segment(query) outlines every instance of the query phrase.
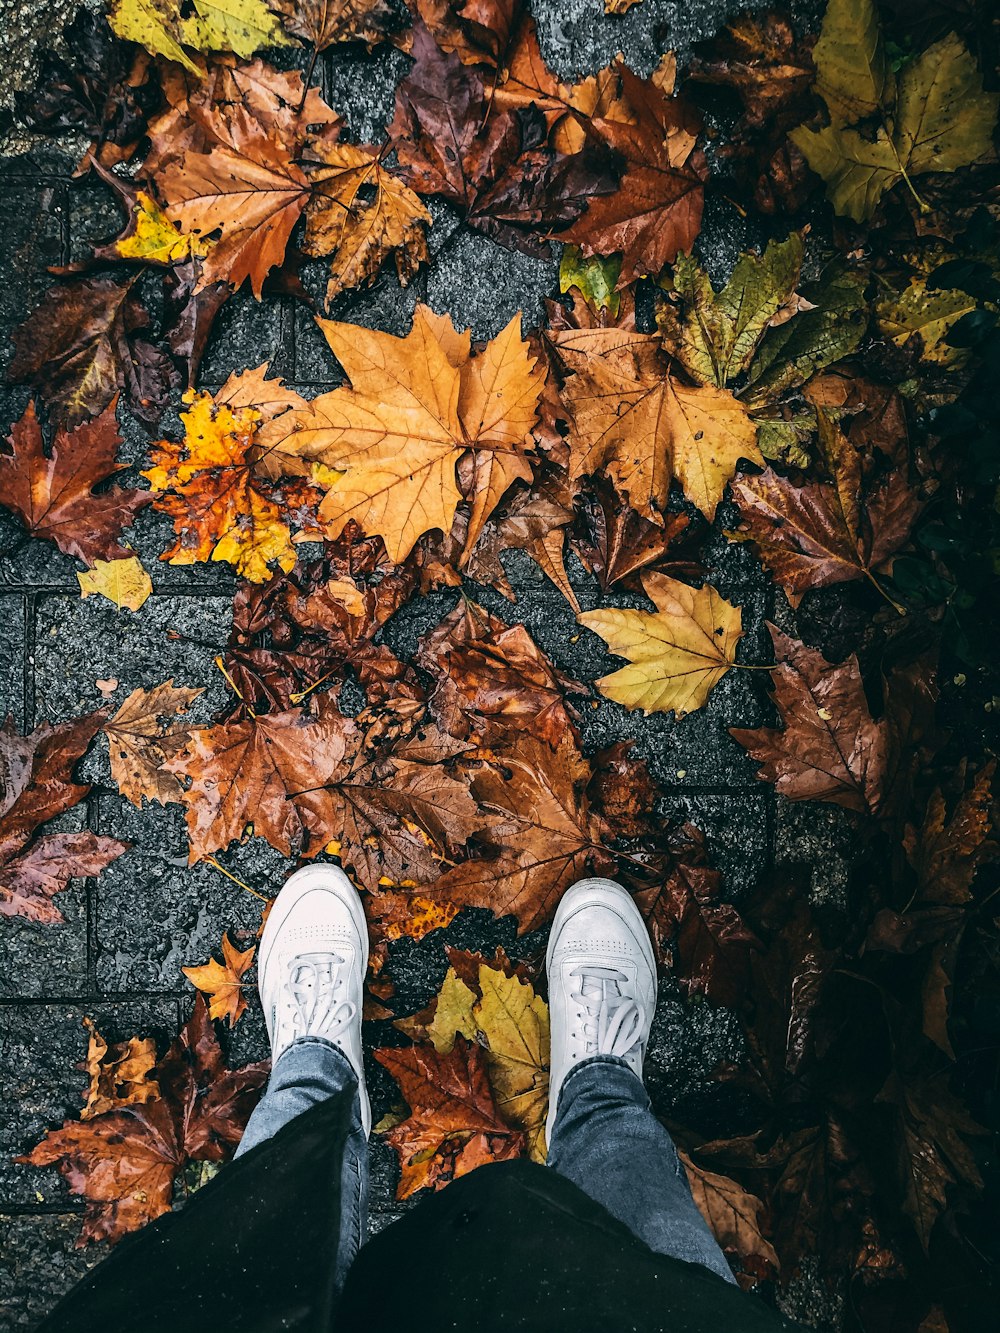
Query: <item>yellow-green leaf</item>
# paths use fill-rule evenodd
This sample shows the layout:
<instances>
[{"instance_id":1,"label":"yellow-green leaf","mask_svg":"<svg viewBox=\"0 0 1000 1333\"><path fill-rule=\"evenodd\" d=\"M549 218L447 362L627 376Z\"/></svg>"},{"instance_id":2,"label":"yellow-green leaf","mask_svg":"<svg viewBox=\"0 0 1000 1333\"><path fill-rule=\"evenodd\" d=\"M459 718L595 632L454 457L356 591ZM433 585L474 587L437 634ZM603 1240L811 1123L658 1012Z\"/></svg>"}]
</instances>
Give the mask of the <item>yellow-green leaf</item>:
<instances>
[{"instance_id":1,"label":"yellow-green leaf","mask_svg":"<svg viewBox=\"0 0 1000 1333\"><path fill-rule=\"evenodd\" d=\"M834 120L851 123L876 112L890 104L894 93L894 81L884 50L876 7L872 0L829 0L813 55L817 71L816 89L825 100Z\"/></svg>"},{"instance_id":2,"label":"yellow-green leaf","mask_svg":"<svg viewBox=\"0 0 1000 1333\"><path fill-rule=\"evenodd\" d=\"M621 255L614 255L607 258L595 255L589 258L584 257L579 246L568 245L564 247L560 263L560 291L565 294L575 287L596 312L606 308L612 317L617 317L620 307L620 293L616 290L621 268Z\"/></svg>"},{"instance_id":3,"label":"yellow-green leaf","mask_svg":"<svg viewBox=\"0 0 1000 1333\"><path fill-rule=\"evenodd\" d=\"M726 285L716 293L706 273L691 256L681 254L674 267L671 286L676 302L661 301L657 317L666 350L683 365L688 374L700 384L724 388L746 370L767 327L795 292L802 264L803 245L800 233L792 233L784 242L771 241L763 255L746 252L740 256Z\"/></svg>"},{"instance_id":4,"label":"yellow-green leaf","mask_svg":"<svg viewBox=\"0 0 1000 1333\"><path fill-rule=\"evenodd\" d=\"M115 249L122 258L148 261L166 264L206 255L212 243L182 230L172 222L160 206L148 193L140 191L137 197L131 226L127 234L115 242Z\"/></svg>"},{"instance_id":5,"label":"yellow-green leaf","mask_svg":"<svg viewBox=\"0 0 1000 1333\"><path fill-rule=\"evenodd\" d=\"M201 51L228 50L245 59L262 47L285 46L294 44L284 31L277 16L269 10L263 0L192 0L197 14L181 21L180 36L183 43Z\"/></svg>"},{"instance_id":6,"label":"yellow-green leaf","mask_svg":"<svg viewBox=\"0 0 1000 1333\"><path fill-rule=\"evenodd\" d=\"M932 45L918 58L905 66L900 74L896 119L897 129L896 138L899 155L910 175L928 172L950 172L976 161L990 150L1000 99L996 93L984 91L981 75L973 57L955 33L951 33Z\"/></svg>"},{"instance_id":7,"label":"yellow-green leaf","mask_svg":"<svg viewBox=\"0 0 1000 1333\"><path fill-rule=\"evenodd\" d=\"M924 359L939 365L953 366L962 364L968 357L968 349L951 347L944 341L952 325L964 315L977 308L976 299L957 289L928 291L924 280L916 280L898 296L878 303L876 310L879 328L885 336L901 347L915 332L922 338Z\"/></svg>"},{"instance_id":8,"label":"yellow-green leaf","mask_svg":"<svg viewBox=\"0 0 1000 1333\"><path fill-rule=\"evenodd\" d=\"M134 556L110 561L96 559L94 568L77 574L82 598L97 594L106 597L120 609L139 610L153 591L150 577L138 558Z\"/></svg>"},{"instance_id":9,"label":"yellow-green leaf","mask_svg":"<svg viewBox=\"0 0 1000 1333\"><path fill-rule=\"evenodd\" d=\"M530 1158L543 1163L546 1157L545 1130L549 1090L549 1017L547 1005L529 983L505 975L502 970L481 963L478 982L483 997L475 1005L474 1014L480 1037L485 1040L490 1081L498 1109L505 1120L526 1133Z\"/></svg>"},{"instance_id":10,"label":"yellow-green leaf","mask_svg":"<svg viewBox=\"0 0 1000 1333\"><path fill-rule=\"evenodd\" d=\"M837 213L859 222L867 220L873 213L883 193L902 178L901 164L886 129L880 127L874 139L864 137L854 129L838 124L831 124L817 131L801 126L791 132L789 136L804 155L811 169L827 182L827 196Z\"/></svg>"},{"instance_id":11,"label":"yellow-green leaf","mask_svg":"<svg viewBox=\"0 0 1000 1333\"><path fill-rule=\"evenodd\" d=\"M135 42L151 53L181 64L198 77L201 72L179 41L180 8L178 0L112 0L109 23L113 31L124 40Z\"/></svg>"}]
</instances>

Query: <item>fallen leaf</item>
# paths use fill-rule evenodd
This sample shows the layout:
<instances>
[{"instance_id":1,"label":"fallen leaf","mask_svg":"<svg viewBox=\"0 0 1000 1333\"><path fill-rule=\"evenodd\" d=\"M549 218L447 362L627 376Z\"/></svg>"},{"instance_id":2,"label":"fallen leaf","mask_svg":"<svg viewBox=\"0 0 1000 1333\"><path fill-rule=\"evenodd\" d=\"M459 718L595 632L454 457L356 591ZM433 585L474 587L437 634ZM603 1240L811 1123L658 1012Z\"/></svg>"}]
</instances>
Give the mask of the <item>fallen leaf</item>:
<instances>
[{"instance_id":1,"label":"fallen leaf","mask_svg":"<svg viewBox=\"0 0 1000 1333\"><path fill-rule=\"evenodd\" d=\"M643 588L656 607L655 612L609 609L586 612L578 617L579 622L601 636L612 651L627 658L630 664L600 679L596 684L602 694L629 708L642 708L645 714L673 710L678 720L703 706L715 685L735 663L736 647L742 635L741 610L724 599L707 583L698 590L662 574L646 573L642 578Z\"/></svg>"},{"instance_id":2,"label":"fallen leaf","mask_svg":"<svg viewBox=\"0 0 1000 1333\"><path fill-rule=\"evenodd\" d=\"M183 746L165 759L166 772L190 781L180 795L186 810L192 864L243 838L248 829L286 855L319 853L328 839L323 833L318 841L310 810L303 802L292 799L300 793L312 792L339 777L354 725L330 707L323 706L315 717L300 712L274 713L236 723L186 730Z\"/></svg>"},{"instance_id":3,"label":"fallen leaf","mask_svg":"<svg viewBox=\"0 0 1000 1333\"><path fill-rule=\"evenodd\" d=\"M480 997L472 1009L479 1042L484 1042L491 1088L498 1111L507 1123L523 1131L527 1144L527 1154L533 1161L544 1163L547 1155L545 1128L549 1095L549 1008L529 983L487 965L481 965L479 971Z\"/></svg>"},{"instance_id":4,"label":"fallen leaf","mask_svg":"<svg viewBox=\"0 0 1000 1333\"><path fill-rule=\"evenodd\" d=\"M369 48L385 40L395 25L397 15L388 0L271 0L271 8L281 16L286 31L310 43L318 51L323 51L336 44L347 42L365 42Z\"/></svg>"},{"instance_id":5,"label":"fallen leaf","mask_svg":"<svg viewBox=\"0 0 1000 1333\"><path fill-rule=\"evenodd\" d=\"M776 1277L780 1267L778 1256L773 1246L763 1233L764 1204L759 1198L745 1190L733 1179L698 1166L685 1152L679 1152L694 1201L720 1247L728 1255L738 1259L743 1270L758 1280Z\"/></svg>"},{"instance_id":6,"label":"fallen leaf","mask_svg":"<svg viewBox=\"0 0 1000 1333\"><path fill-rule=\"evenodd\" d=\"M82 1067L91 1080L83 1098L86 1103L80 1113L80 1120L87 1120L127 1105L146 1103L160 1096L160 1090L155 1078L150 1077L157 1060L154 1039L133 1037L110 1047L101 1036L92 1020L85 1017L83 1022L88 1032L88 1050Z\"/></svg>"},{"instance_id":7,"label":"fallen leaf","mask_svg":"<svg viewBox=\"0 0 1000 1333\"><path fill-rule=\"evenodd\" d=\"M928 290L925 279L917 279L896 296L879 301L875 309L880 332L898 346L903 347L913 335L919 335L922 359L936 365L961 367L968 358L968 349L951 346L947 340L950 330L957 321L977 308L977 300L961 290Z\"/></svg>"},{"instance_id":8,"label":"fallen leaf","mask_svg":"<svg viewBox=\"0 0 1000 1333\"><path fill-rule=\"evenodd\" d=\"M211 242L201 240L192 234L181 231L167 216L154 199L145 191L138 191L126 231L109 247L119 258L162 264L170 264L194 258L204 259L211 247Z\"/></svg>"},{"instance_id":9,"label":"fallen leaf","mask_svg":"<svg viewBox=\"0 0 1000 1333\"><path fill-rule=\"evenodd\" d=\"M246 707L261 712L271 709L286 710L308 697L312 690L343 679L348 672L354 672L372 704L406 695L415 699L424 695L411 668L406 668L385 643L377 642L381 628L409 598L417 581L413 567L397 567L387 558L381 538L365 538L352 522L335 542L327 542L322 559L303 563L261 585L240 585L234 599L232 625L224 661Z\"/></svg>"},{"instance_id":10,"label":"fallen leaf","mask_svg":"<svg viewBox=\"0 0 1000 1333\"><path fill-rule=\"evenodd\" d=\"M8 371L8 380L29 384L39 393L57 425L71 429L104 412L120 390L125 393L130 407L141 420L151 424L159 418L180 378L167 353L140 336L149 324L149 315L134 292L135 276L121 282L109 277L91 277L60 284L46 291L38 311L13 331L15 352Z\"/></svg>"},{"instance_id":11,"label":"fallen leaf","mask_svg":"<svg viewBox=\"0 0 1000 1333\"><path fill-rule=\"evenodd\" d=\"M985 91L974 57L952 32L903 65L897 78L891 73L873 0L831 0L826 10L821 35L814 51L818 89L828 107L831 122L818 130L802 125L790 135L811 166L827 183L827 194L836 211L860 222L870 218L885 191L904 179L913 191L912 179L926 172L951 172L975 162L989 151L1000 99L996 93ZM866 121L874 121L874 134Z\"/></svg>"},{"instance_id":12,"label":"fallen leaf","mask_svg":"<svg viewBox=\"0 0 1000 1333\"><path fill-rule=\"evenodd\" d=\"M229 50L245 58L261 47L289 44L276 18L262 0L192 0L191 6L183 13L180 0L112 0L109 22L114 32L123 39L143 46L151 53L176 62L197 73L198 69L185 47L198 51Z\"/></svg>"},{"instance_id":13,"label":"fallen leaf","mask_svg":"<svg viewBox=\"0 0 1000 1333\"><path fill-rule=\"evenodd\" d=\"M272 563L286 571L294 565L296 557L279 485L258 474L260 447L257 434L264 414L257 406L243 405L237 388L226 386L215 399L208 393L189 390L183 398L188 407L180 413L185 435L180 443L162 439L150 448L152 467L143 473L152 486L154 507L172 518L177 541L160 558L176 565L208 560L230 562L245 579L261 583L270 576Z\"/></svg>"},{"instance_id":14,"label":"fallen leaf","mask_svg":"<svg viewBox=\"0 0 1000 1333\"><path fill-rule=\"evenodd\" d=\"M190 728L174 721L204 691L200 688L175 687L171 679L147 691L140 686L132 691L113 717L104 723L103 729L108 738L112 779L118 787L120 794L138 808L142 808L143 797L163 803L182 800L182 787L177 777L165 768L167 759L176 755L184 746ZM169 719L166 725L161 725L160 718Z\"/></svg>"},{"instance_id":15,"label":"fallen leaf","mask_svg":"<svg viewBox=\"0 0 1000 1333\"><path fill-rule=\"evenodd\" d=\"M65 920L51 899L68 885L71 878L95 876L127 850L128 844L89 831L36 834L39 826L79 804L90 793L90 786L76 783L71 774L103 721L102 713L52 725L44 723L24 737L17 735L9 717L0 729L0 916L17 916L51 925Z\"/></svg>"},{"instance_id":16,"label":"fallen leaf","mask_svg":"<svg viewBox=\"0 0 1000 1333\"><path fill-rule=\"evenodd\" d=\"M104 596L118 607L138 611L152 593L152 582L149 575L137 557L130 556L109 561L95 559L93 569L77 573L82 599L95 594Z\"/></svg>"},{"instance_id":17,"label":"fallen leaf","mask_svg":"<svg viewBox=\"0 0 1000 1333\"><path fill-rule=\"evenodd\" d=\"M759 475L735 481L732 492L740 511L741 527L736 536L753 541L763 560L794 602L807 590L865 578L874 583L874 571L886 568L892 557L906 541L921 506L920 494L908 484L906 441L892 460L880 452L868 456L882 460L881 468L865 468L865 452L844 433L830 411L818 408L819 442L829 481L809 481L800 486L769 468Z\"/></svg>"},{"instance_id":18,"label":"fallen leaf","mask_svg":"<svg viewBox=\"0 0 1000 1333\"><path fill-rule=\"evenodd\" d=\"M573 548L586 569L596 576L603 591L620 584L628 588L639 588L641 584L638 576L642 570L668 561L675 549L691 532L691 518L684 512L667 512L659 524L653 523L622 502L608 480L599 475L580 499L578 529L584 527L587 536L575 535L572 540Z\"/></svg>"},{"instance_id":19,"label":"fallen leaf","mask_svg":"<svg viewBox=\"0 0 1000 1333\"><path fill-rule=\"evenodd\" d=\"M562 230L580 216L590 199L614 190L615 178L609 168L610 156L597 150L594 138L569 154L548 147L548 126L543 112L531 104L511 110L493 97L480 70L439 48L420 21L414 25L412 50L416 63L396 89L396 113L387 133L397 152L402 178L419 194L440 196L460 210L469 226L504 244L539 256L548 253L544 234Z\"/></svg>"},{"instance_id":20,"label":"fallen leaf","mask_svg":"<svg viewBox=\"0 0 1000 1333\"><path fill-rule=\"evenodd\" d=\"M167 162L155 179L167 216L196 238L221 233L202 264L200 286L222 281L237 289L248 279L258 300L269 271L282 263L290 235L310 196L310 181L294 159L293 149L274 133L269 133L242 106L231 111L231 119L216 126L220 141L207 152L188 150L178 159Z\"/></svg>"},{"instance_id":21,"label":"fallen leaf","mask_svg":"<svg viewBox=\"0 0 1000 1333\"><path fill-rule=\"evenodd\" d=\"M775 784L777 791L787 799L828 801L862 813L876 813L883 800L888 760L888 733L886 720L874 721L869 711L856 656L834 666L825 661L819 653L770 626L777 664L771 673L775 700L784 725L782 730L763 728L754 730L730 728L730 733L761 766L760 777Z\"/></svg>"},{"instance_id":22,"label":"fallen leaf","mask_svg":"<svg viewBox=\"0 0 1000 1333\"><path fill-rule=\"evenodd\" d=\"M474 603L465 600L422 640L415 660L436 682L428 703L441 728L462 741L474 735L480 744L495 745L511 732L526 731L556 746L565 734L576 735L576 712L565 702L565 692L586 693L586 687L559 672L539 649L523 625L508 626Z\"/></svg>"},{"instance_id":23,"label":"fallen leaf","mask_svg":"<svg viewBox=\"0 0 1000 1333\"><path fill-rule=\"evenodd\" d=\"M489 758L473 774L470 787L479 805L491 818L483 830L495 850L493 856L461 862L425 890L428 897L461 905L489 908L496 916L513 914L517 919L519 935L543 925L551 916L564 890L590 870L597 874L614 866L614 857L600 845L605 825L590 808L585 789L590 777L590 767L567 736L554 748L530 736L523 736L514 749Z\"/></svg>"},{"instance_id":24,"label":"fallen leaf","mask_svg":"<svg viewBox=\"0 0 1000 1333\"><path fill-rule=\"evenodd\" d=\"M67 1120L61 1128L49 1131L34 1150L17 1161L36 1166L56 1165L73 1194L85 1200L84 1222L77 1246L101 1239L113 1243L170 1210L176 1176L189 1161L221 1161L237 1144L269 1072L267 1061L234 1070L227 1069L202 996L197 997L192 1015L164 1057L151 1070L161 1095L141 1104L137 1102L78 1121Z\"/></svg>"},{"instance_id":25,"label":"fallen leaf","mask_svg":"<svg viewBox=\"0 0 1000 1333\"><path fill-rule=\"evenodd\" d=\"M384 150L375 147L330 143L317 147L318 161L310 164L313 192L306 215L305 253L319 257L331 255L331 272L326 295L328 304L345 289L371 285L386 259L393 254L401 285L406 286L428 256L426 233L432 216L413 191L383 165Z\"/></svg>"},{"instance_id":26,"label":"fallen leaf","mask_svg":"<svg viewBox=\"0 0 1000 1333\"><path fill-rule=\"evenodd\" d=\"M487 1162L509 1160L522 1154L526 1140L522 1132L513 1129L501 1118L490 1088L485 1051L458 1036L450 1055L440 1055L432 1047L384 1048L375 1052L375 1058L397 1079L411 1110L408 1117L384 1136L399 1155L402 1173L396 1197L405 1200L424 1187L437 1189Z\"/></svg>"},{"instance_id":27,"label":"fallen leaf","mask_svg":"<svg viewBox=\"0 0 1000 1333\"><path fill-rule=\"evenodd\" d=\"M663 360L655 336L608 330L609 351L593 356L570 347L559 334L555 339L559 355L571 371L561 393L571 419L571 480L603 469L640 515L659 524L668 503L671 480L677 479L687 497L711 520L740 459L763 462L756 441L756 429L745 408L729 391L706 386L690 387L671 375Z\"/></svg>"},{"instance_id":28,"label":"fallen leaf","mask_svg":"<svg viewBox=\"0 0 1000 1333\"><path fill-rule=\"evenodd\" d=\"M654 856L645 871L645 878L655 877L653 886L636 891L635 900L646 923L659 961L672 972L685 995L702 994L714 1004L737 1007L750 979L750 955L759 943L734 906L722 898L722 875L709 864L703 835L692 824L684 824L669 831L666 855Z\"/></svg>"},{"instance_id":29,"label":"fallen leaf","mask_svg":"<svg viewBox=\"0 0 1000 1333\"><path fill-rule=\"evenodd\" d=\"M242 980L243 974L252 966L257 946L239 952L232 944L227 932L223 932L221 944L224 962L220 964L212 958L202 966L183 967L181 971L194 986L209 998L209 1018L227 1020L232 1028L248 1007L243 992L245 984Z\"/></svg>"},{"instance_id":30,"label":"fallen leaf","mask_svg":"<svg viewBox=\"0 0 1000 1333\"><path fill-rule=\"evenodd\" d=\"M475 472L471 542L508 487L518 478L531 479L527 456L544 376L519 334L520 316L515 316L501 334L476 355L470 355L469 333L457 334L449 319L418 305L411 332L404 338L321 319L319 325L351 383L319 397L302 409L288 413L261 432L261 446L280 456L287 471L298 461L326 492L318 513L326 534L335 539L353 518L367 534L383 536L390 559L397 563L406 557L421 534L434 529L449 532L460 497L455 467L467 448L474 450Z\"/></svg>"},{"instance_id":31,"label":"fallen leaf","mask_svg":"<svg viewBox=\"0 0 1000 1333\"><path fill-rule=\"evenodd\" d=\"M127 560L131 552L118 541L123 528L129 526L150 497L139 491L113 487L95 494L95 490L126 465L115 462L121 439L117 431L116 406L113 402L100 416L71 432L57 431L48 457L33 403L29 405L8 439L9 453L0 452L0 482L4 487L3 504L17 514L31 535L50 539L66 554L76 556L92 567L97 560Z\"/></svg>"},{"instance_id":32,"label":"fallen leaf","mask_svg":"<svg viewBox=\"0 0 1000 1333\"><path fill-rule=\"evenodd\" d=\"M655 276L682 251L690 251L700 230L707 168L702 151L696 145L701 123L695 112L679 98L668 96L651 81L643 81L623 64L617 68L630 118L596 117L591 121L592 132L625 159L626 168L616 192L591 200L584 216L560 233L560 239L580 245L585 255L622 253L619 287L645 276Z\"/></svg>"}]
</instances>

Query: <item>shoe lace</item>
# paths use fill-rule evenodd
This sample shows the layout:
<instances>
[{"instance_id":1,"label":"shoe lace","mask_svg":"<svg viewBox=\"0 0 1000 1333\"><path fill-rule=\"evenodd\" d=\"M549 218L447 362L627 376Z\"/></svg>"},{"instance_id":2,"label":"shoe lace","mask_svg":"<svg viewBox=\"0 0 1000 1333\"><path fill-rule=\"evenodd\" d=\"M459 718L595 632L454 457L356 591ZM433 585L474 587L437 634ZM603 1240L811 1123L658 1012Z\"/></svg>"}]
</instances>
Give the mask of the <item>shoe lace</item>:
<instances>
[{"instance_id":1,"label":"shoe lace","mask_svg":"<svg viewBox=\"0 0 1000 1333\"><path fill-rule=\"evenodd\" d=\"M321 954L302 954L290 960L282 996L285 1017L295 1036L321 1036L330 1041L337 1041L356 1015L357 1005L341 996L345 984L342 972L347 960L337 953L326 952Z\"/></svg>"},{"instance_id":2,"label":"shoe lace","mask_svg":"<svg viewBox=\"0 0 1000 1333\"><path fill-rule=\"evenodd\" d=\"M644 1019L643 1010L637 1000L622 993L621 986L628 980L627 975L613 967L582 963L570 971L570 977L578 980L579 986L569 994L577 1009L578 1027L574 1029L574 1038L585 1049L579 1054L628 1056L640 1043Z\"/></svg>"}]
</instances>

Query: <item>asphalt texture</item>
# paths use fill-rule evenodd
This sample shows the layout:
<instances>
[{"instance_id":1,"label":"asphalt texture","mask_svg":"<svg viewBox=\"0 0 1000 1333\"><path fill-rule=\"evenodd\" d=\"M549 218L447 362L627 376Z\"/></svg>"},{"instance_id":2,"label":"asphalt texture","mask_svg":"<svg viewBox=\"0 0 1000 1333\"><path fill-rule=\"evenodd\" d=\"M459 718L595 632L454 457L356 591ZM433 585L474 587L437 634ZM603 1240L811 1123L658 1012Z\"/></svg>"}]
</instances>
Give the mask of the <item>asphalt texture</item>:
<instances>
[{"instance_id":1,"label":"asphalt texture","mask_svg":"<svg viewBox=\"0 0 1000 1333\"><path fill-rule=\"evenodd\" d=\"M11 1161L81 1106L86 1014L110 1041L141 1033L169 1039L189 1012L194 995L180 968L207 960L227 929L238 942L251 940L259 919L258 901L207 865L189 868L182 810L177 806L134 809L111 784L105 749L97 742L82 768L93 794L63 822L125 839L133 847L96 880L76 880L57 900L67 922L46 928L10 918L0 925L0 1285L0 1329L30 1328L102 1251L74 1249L81 1213L54 1169L41 1171ZM179 684L207 686L194 715L208 720L226 692L212 659L226 641L234 581L224 565L171 568L157 560L167 538L167 521L147 509L129 535L154 579L154 594L136 614L79 594L75 563L42 540L25 541L16 521L0 509L0 716L10 713L24 732L40 722L77 716L171 677ZM816 895L836 900L845 879L849 834L832 809L782 805L726 729L767 723L768 701L753 673L731 672L703 710L678 723L663 714L646 719L604 700L585 711L583 738L589 754L616 739L632 736L666 791L662 816L686 815L704 830L728 896L738 903L777 863L811 862ZM36 308L50 281L46 266L67 263L118 232L120 217L109 190L92 180L70 178L83 144L21 136L15 130L0 161L0 232L5 280L0 285L0 371L10 360L9 332ZM521 310L527 327L540 321L543 299L558 290L558 249L541 261L500 248L436 205L432 265L405 291L387 274L372 292L347 294L334 308L335 317L396 333L407 331L415 302L423 299L480 338L491 337ZM605 19L600 0L534 0L543 49L558 74L574 77L601 67L619 51L643 75L673 46L683 61L693 42L712 35L736 6L721 0L645 0L621 19ZM705 1133L731 1132L738 1107L710 1074L717 1061L738 1054L737 1025L728 1013L682 997L667 977L654 1027L646 1077L658 1112ZM266 361L308 397L337 382L336 368L307 311L287 298L259 302L241 293L223 308L204 362L201 384L212 389L230 374ZM563 597L526 556L504 556L517 603L474 584L471 594L508 622L522 621L563 671L589 682L611 668L603 643L580 628ZM409 63L396 50L329 52L320 63L324 92L357 140L377 139L392 113L394 87ZM734 513L723 505L709 549L709 579L744 608L744 661L765 660L765 618L787 616L748 550L723 540ZM39 49L57 42L73 6L30 3L11 8L4 0L0 18L15 55L6 63L6 89L30 86ZM446 963L441 933L393 945L394 1009L402 1015L425 1005L442 980ZM733 209L715 204L708 211L698 253L721 279L741 248L762 240ZM452 592L415 600L386 627L385 639L404 654L454 604ZM468 910L447 930L446 941L470 949L515 948L515 922ZM264 843L253 839L227 862L246 882L273 893L292 866ZM376 1139L373 1145L373 1227L396 1216L394 1158ZM226 1042L233 1063L265 1057L267 1036L255 1001ZM790 1312L829 1328L832 1310L808 1283L789 1295ZM369 1071L376 1120L397 1100L392 1079L372 1060ZM124 417L125 456L141 466L150 434ZM25 389L0 388L0 414L4 431L25 409ZM597 584L571 561L571 575L585 609L598 603ZM399 1036L380 1023L367 1036L368 1049ZM318 297L326 285L320 262L304 273ZM517 952L541 952L542 933L518 942ZM815 22L815 5L793 6L803 24ZM107 700L96 681L119 682ZM179 423L169 414L159 428L168 435Z\"/></svg>"}]
</instances>

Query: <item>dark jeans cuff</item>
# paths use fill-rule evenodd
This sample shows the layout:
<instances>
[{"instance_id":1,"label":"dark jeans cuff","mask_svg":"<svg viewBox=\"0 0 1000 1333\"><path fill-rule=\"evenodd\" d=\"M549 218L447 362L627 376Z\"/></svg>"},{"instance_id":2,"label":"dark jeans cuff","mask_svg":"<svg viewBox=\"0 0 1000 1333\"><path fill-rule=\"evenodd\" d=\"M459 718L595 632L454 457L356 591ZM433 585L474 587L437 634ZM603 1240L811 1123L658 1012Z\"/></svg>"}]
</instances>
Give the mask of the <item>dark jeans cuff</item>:
<instances>
[{"instance_id":1,"label":"dark jeans cuff","mask_svg":"<svg viewBox=\"0 0 1000 1333\"><path fill-rule=\"evenodd\" d=\"M587 1082L600 1075L601 1070L623 1069L629 1078L623 1081L627 1084L630 1080L635 1086L636 1096L645 1099L645 1091L642 1082L623 1057L611 1055L597 1055L578 1061L564 1079L558 1094L557 1113L557 1123L568 1093L580 1079ZM594 1071L589 1074L585 1071Z\"/></svg>"}]
</instances>

